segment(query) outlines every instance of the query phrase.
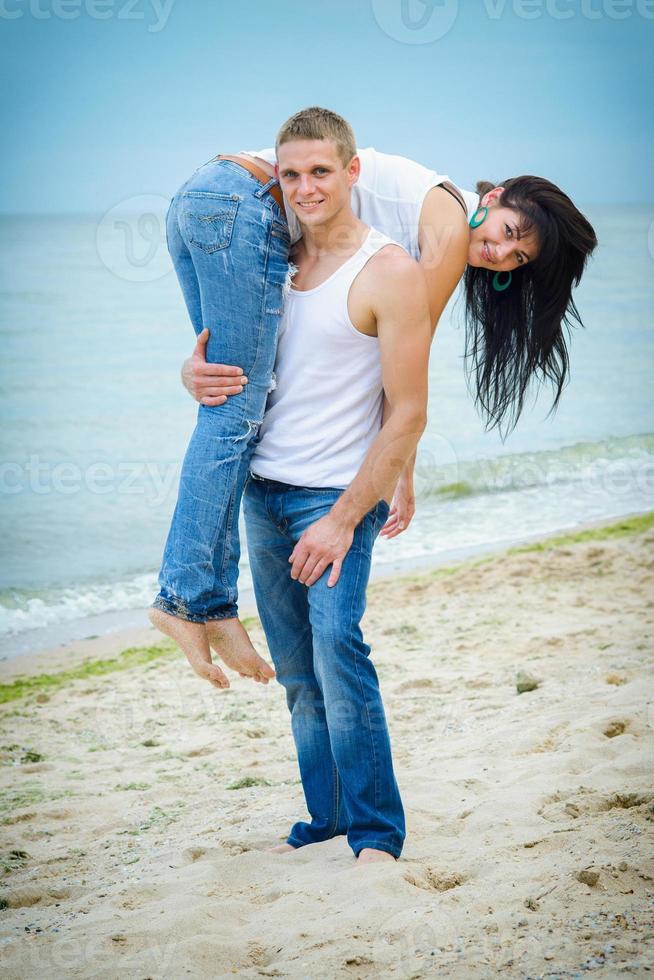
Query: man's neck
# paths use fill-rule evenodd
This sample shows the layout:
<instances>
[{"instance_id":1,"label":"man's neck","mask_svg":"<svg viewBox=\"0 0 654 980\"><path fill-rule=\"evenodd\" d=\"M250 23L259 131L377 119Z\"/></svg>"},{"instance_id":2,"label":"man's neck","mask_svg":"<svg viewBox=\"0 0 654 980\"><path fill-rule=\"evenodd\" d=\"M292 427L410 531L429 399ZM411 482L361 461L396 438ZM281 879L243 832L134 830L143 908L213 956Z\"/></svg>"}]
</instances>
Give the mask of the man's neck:
<instances>
[{"instance_id":1,"label":"man's neck","mask_svg":"<svg viewBox=\"0 0 654 980\"><path fill-rule=\"evenodd\" d=\"M317 226L308 226L300 222L302 233L302 247L306 255L318 259L336 252L346 252L351 248L358 248L363 242L368 231L368 227L348 208L339 212L329 221Z\"/></svg>"}]
</instances>

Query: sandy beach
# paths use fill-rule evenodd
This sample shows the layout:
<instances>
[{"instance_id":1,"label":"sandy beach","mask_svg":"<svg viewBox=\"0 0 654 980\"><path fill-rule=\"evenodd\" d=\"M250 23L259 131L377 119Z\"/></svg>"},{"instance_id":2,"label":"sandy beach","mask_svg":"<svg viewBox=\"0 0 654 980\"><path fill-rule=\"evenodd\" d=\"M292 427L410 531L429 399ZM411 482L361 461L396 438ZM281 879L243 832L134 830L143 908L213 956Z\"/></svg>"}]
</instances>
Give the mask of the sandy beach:
<instances>
[{"instance_id":1,"label":"sandy beach","mask_svg":"<svg viewBox=\"0 0 654 980\"><path fill-rule=\"evenodd\" d=\"M654 523L651 515L371 586L365 625L382 686L409 831L401 861L360 868L343 837L283 855L266 853L305 812L283 691L278 684L261 687L233 675L230 691L220 693L194 676L181 654L151 630L111 635L2 664L2 811L1 964L5 977L352 977L581 977L598 968L603 976L650 975L654 968L654 675L652 606ZM256 621L247 623L260 650L266 650L262 630ZM517 693L519 671L531 674L533 689Z\"/></svg>"}]
</instances>

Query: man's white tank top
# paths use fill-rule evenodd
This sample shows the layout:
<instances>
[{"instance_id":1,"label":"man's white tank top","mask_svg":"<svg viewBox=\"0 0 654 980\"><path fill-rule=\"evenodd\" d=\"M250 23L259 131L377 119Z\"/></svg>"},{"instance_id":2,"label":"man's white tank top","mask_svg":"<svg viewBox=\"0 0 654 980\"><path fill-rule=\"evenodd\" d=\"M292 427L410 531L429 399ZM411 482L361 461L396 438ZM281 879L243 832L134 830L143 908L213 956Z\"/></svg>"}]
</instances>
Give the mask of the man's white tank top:
<instances>
[{"instance_id":1,"label":"man's white tank top","mask_svg":"<svg viewBox=\"0 0 654 980\"><path fill-rule=\"evenodd\" d=\"M370 147L356 150L361 162L361 170L359 179L352 189L351 204L353 212L366 224L378 229L403 246L417 261L420 257L419 240L419 218L426 195L433 187L448 181L459 190L465 202L469 219L478 206L479 198L476 193L459 188L450 178L402 156L385 154ZM286 207L292 242L297 241L301 237L300 226L293 212ZM275 148L267 148L262 150L243 151L261 158L274 165L276 161Z\"/></svg>"},{"instance_id":2,"label":"man's white tank top","mask_svg":"<svg viewBox=\"0 0 654 980\"><path fill-rule=\"evenodd\" d=\"M383 403L382 373L378 338L361 333L351 322L348 311L348 298L353 281L373 255L394 241L371 227L362 246L324 282L310 290L289 290L280 327L275 372L278 385L270 394L251 465L255 475L297 486L346 488L353 480L381 426Z\"/></svg>"}]
</instances>

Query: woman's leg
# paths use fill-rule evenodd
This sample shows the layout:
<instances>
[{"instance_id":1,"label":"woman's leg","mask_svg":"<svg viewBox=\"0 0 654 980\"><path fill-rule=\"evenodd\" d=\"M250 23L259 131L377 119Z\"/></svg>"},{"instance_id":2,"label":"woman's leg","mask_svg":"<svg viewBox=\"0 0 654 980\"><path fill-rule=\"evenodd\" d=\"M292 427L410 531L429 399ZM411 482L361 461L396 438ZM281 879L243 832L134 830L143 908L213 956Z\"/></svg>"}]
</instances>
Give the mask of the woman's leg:
<instances>
[{"instance_id":1,"label":"woman's leg","mask_svg":"<svg viewBox=\"0 0 654 980\"><path fill-rule=\"evenodd\" d=\"M201 168L173 199L167 225L169 247L196 334L205 326L211 331L206 355L211 362L236 363L248 374L249 383L242 392L220 407L199 406L197 423L185 456L178 495L159 578L160 591L154 603L153 622L180 642L197 672L223 687L227 679L212 665L203 624L212 621L212 635L223 658L240 671L266 680L273 673L254 651L237 617L238 513L253 440L262 419L272 375L284 285L288 268L288 237L284 221L265 187L236 165L221 161Z\"/></svg>"}]
</instances>

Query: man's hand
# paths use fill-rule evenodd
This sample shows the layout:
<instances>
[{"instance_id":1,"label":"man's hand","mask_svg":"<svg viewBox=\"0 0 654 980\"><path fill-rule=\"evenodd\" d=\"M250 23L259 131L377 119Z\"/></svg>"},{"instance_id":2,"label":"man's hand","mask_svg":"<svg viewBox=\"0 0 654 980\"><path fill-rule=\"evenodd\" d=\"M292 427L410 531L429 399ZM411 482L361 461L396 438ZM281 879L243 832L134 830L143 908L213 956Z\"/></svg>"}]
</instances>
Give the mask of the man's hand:
<instances>
[{"instance_id":1,"label":"man's hand","mask_svg":"<svg viewBox=\"0 0 654 980\"><path fill-rule=\"evenodd\" d=\"M327 583L328 587L334 587L338 581L343 561L352 543L355 529L336 517L330 512L307 528L301 536L289 558L292 564L291 577L308 586L312 585L318 580L329 565L333 566Z\"/></svg>"},{"instance_id":2,"label":"man's hand","mask_svg":"<svg viewBox=\"0 0 654 980\"><path fill-rule=\"evenodd\" d=\"M199 335L192 355L184 361L181 374L183 384L195 400L206 406L218 406L224 404L229 396L241 393L248 380L240 367L206 362L206 347L209 337L209 330L205 327Z\"/></svg>"},{"instance_id":3,"label":"man's hand","mask_svg":"<svg viewBox=\"0 0 654 980\"><path fill-rule=\"evenodd\" d=\"M402 533L409 525L415 513L415 495L413 481L413 467L410 463L403 471L400 477L394 493L388 519L379 535L390 539Z\"/></svg>"}]
</instances>

